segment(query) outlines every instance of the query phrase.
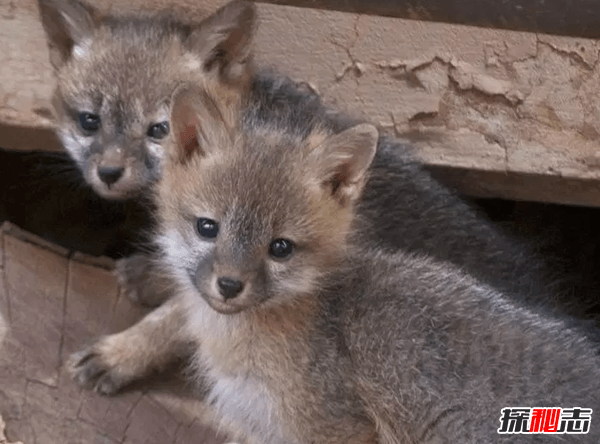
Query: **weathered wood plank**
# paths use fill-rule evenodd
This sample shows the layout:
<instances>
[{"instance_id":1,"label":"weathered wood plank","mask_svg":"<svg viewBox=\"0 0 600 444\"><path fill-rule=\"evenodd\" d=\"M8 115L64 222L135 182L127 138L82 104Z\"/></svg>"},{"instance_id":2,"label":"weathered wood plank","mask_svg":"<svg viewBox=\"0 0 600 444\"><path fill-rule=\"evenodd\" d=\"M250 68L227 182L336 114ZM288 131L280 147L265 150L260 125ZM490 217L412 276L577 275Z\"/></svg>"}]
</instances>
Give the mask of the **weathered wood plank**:
<instances>
[{"instance_id":1,"label":"weathered wood plank","mask_svg":"<svg viewBox=\"0 0 600 444\"><path fill-rule=\"evenodd\" d=\"M367 118L389 132L404 137L416 146L416 154L428 165L476 172L460 182L461 191L475 195L483 188L471 180L484 178L488 195L584 205L600 205L594 192L595 184L600 178L597 144L600 133L600 80L599 47L595 40L500 30L260 3L259 7L260 25L256 40L257 59L260 65L271 65L318 90L327 102L352 114ZM18 149L57 150L60 146L48 130L52 127L50 97L54 82L35 0L14 1L0 0L0 146ZM168 5L198 19L224 1L217 0L199 3L192 0L141 0L125 3L114 0L103 0L93 3L102 10L164 9ZM516 179L536 176L540 182L523 181L495 181L503 174Z\"/></svg>"},{"instance_id":2,"label":"weathered wood plank","mask_svg":"<svg viewBox=\"0 0 600 444\"><path fill-rule=\"evenodd\" d=\"M6 294L10 301L11 311L11 323L10 336L21 345L21 349L14 362L28 380L54 387L58 384L59 353L61 347L63 304L67 279L67 258L10 235L4 235L4 249L5 261L4 274Z\"/></svg>"},{"instance_id":3,"label":"weathered wood plank","mask_svg":"<svg viewBox=\"0 0 600 444\"><path fill-rule=\"evenodd\" d=\"M260 0L266 3L312 8L327 9L353 13L462 24L467 25L572 36L592 38L600 38L600 30L597 25L600 21L600 9L596 0L528 0L514 1L478 0L299 0Z\"/></svg>"},{"instance_id":4,"label":"weathered wood plank","mask_svg":"<svg viewBox=\"0 0 600 444\"><path fill-rule=\"evenodd\" d=\"M548 202L591 207L599 206L600 198L600 187L597 180L573 179L563 177L522 174L470 170L443 167L439 169L431 168L446 183L473 196L485 198L502 198L507 200Z\"/></svg>"},{"instance_id":5,"label":"weathered wood plank","mask_svg":"<svg viewBox=\"0 0 600 444\"><path fill-rule=\"evenodd\" d=\"M6 426L1 416L0 417L0 444L24 444L21 442L12 442L14 443L9 442L4 433L5 431L5 426Z\"/></svg>"},{"instance_id":6,"label":"weathered wood plank","mask_svg":"<svg viewBox=\"0 0 600 444\"><path fill-rule=\"evenodd\" d=\"M199 442L222 443L224 439L208 428L196 423L196 412L203 410L189 399L178 398L169 390L152 389L141 391L143 385L112 398L101 397L76 386L62 366L64 361L72 352L80 349L100 335L126 328L145 312L133 306L124 298L120 297L117 284L112 274L110 261L100 261L77 255L68 259L66 250L53 247L35 237L22 232L6 223L0 231L0 257L4 258L0 276L0 300L10 300L10 324L6 339L0 349L0 415L6 423L6 435L9 440L20 440L27 444L134 444L195 443ZM6 303L0 309L6 315Z\"/></svg>"}]
</instances>

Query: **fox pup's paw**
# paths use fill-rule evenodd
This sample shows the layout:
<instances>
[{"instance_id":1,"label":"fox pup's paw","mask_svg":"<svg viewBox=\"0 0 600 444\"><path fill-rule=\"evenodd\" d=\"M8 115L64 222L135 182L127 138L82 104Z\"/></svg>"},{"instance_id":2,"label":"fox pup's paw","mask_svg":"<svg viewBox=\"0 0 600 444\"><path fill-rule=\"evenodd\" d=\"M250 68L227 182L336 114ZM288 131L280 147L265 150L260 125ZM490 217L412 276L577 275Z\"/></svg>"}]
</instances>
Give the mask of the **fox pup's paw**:
<instances>
[{"instance_id":1,"label":"fox pup's paw","mask_svg":"<svg viewBox=\"0 0 600 444\"><path fill-rule=\"evenodd\" d=\"M94 345L71 355L67 363L67 369L77 384L84 388L91 389L102 395L112 395L137 378L126 369L128 365L124 365L127 357L123 355L122 348L115 342L114 335L102 338Z\"/></svg>"},{"instance_id":2,"label":"fox pup's paw","mask_svg":"<svg viewBox=\"0 0 600 444\"><path fill-rule=\"evenodd\" d=\"M160 305L169 297L169 293L165 288L164 282L160 279L154 271L152 262L150 258L143 254L136 254L129 257L118 260L116 263L114 274L119 284L121 291L129 300L138 305L149 307L156 307Z\"/></svg>"}]
</instances>

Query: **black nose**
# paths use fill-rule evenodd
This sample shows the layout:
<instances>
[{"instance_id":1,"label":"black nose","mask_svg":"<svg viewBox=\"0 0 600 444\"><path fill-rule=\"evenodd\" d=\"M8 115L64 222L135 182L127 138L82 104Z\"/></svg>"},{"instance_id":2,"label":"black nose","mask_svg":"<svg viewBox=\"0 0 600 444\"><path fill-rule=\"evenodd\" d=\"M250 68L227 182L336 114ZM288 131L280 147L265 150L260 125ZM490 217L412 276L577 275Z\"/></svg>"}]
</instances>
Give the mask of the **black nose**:
<instances>
[{"instance_id":1,"label":"black nose","mask_svg":"<svg viewBox=\"0 0 600 444\"><path fill-rule=\"evenodd\" d=\"M244 285L241 281L233 279L226 277L221 277L216 280L221 294L225 299L230 299L236 297L243 289Z\"/></svg>"},{"instance_id":2,"label":"black nose","mask_svg":"<svg viewBox=\"0 0 600 444\"><path fill-rule=\"evenodd\" d=\"M125 168L119 167L103 166L98 168L98 175L101 180L106 184L110 186L116 182L122 177Z\"/></svg>"}]
</instances>

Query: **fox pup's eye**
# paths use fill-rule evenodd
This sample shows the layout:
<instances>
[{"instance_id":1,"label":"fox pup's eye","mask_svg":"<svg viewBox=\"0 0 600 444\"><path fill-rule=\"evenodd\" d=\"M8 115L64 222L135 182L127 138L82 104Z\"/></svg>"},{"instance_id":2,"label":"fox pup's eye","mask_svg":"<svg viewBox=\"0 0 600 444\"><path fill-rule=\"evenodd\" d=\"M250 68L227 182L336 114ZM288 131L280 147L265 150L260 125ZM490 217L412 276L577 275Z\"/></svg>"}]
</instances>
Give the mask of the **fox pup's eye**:
<instances>
[{"instance_id":1,"label":"fox pup's eye","mask_svg":"<svg viewBox=\"0 0 600 444\"><path fill-rule=\"evenodd\" d=\"M206 218L199 218L197 221L197 229L200 236L211 239L216 237L218 233L219 229L218 223L216 221Z\"/></svg>"},{"instance_id":2,"label":"fox pup's eye","mask_svg":"<svg viewBox=\"0 0 600 444\"><path fill-rule=\"evenodd\" d=\"M77 116L81 127L86 131L92 132L97 131L100 127L100 116L90 113L81 113Z\"/></svg>"},{"instance_id":3,"label":"fox pup's eye","mask_svg":"<svg viewBox=\"0 0 600 444\"><path fill-rule=\"evenodd\" d=\"M147 135L155 139L162 139L169 134L169 122L163 122L152 125L148 128Z\"/></svg>"},{"instance_id":4,"label":"fox pup's eye","mask_svg":"<svg viewBox=\"0 0 600 444\"><path fill-rule=\"evenodd\" d=\"M269 246L269 252L271 256L278 259L282 259L286 258L292 254L294 247L294 243L287 239L283 239L282 238L273 240Z\"/></svg>"}]
</instances>

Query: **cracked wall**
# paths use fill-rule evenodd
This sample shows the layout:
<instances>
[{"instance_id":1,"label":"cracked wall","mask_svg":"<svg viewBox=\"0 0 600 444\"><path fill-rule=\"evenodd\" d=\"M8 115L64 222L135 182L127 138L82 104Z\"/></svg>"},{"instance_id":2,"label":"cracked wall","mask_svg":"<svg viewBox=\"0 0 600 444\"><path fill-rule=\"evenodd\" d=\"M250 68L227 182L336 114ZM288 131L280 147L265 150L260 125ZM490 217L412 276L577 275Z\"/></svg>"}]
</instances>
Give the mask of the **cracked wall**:
<instances>
[{"instance_id":1,"label":"cracked wall","mask_svg":"<svg viewBox=\"0 0 600 444\"><path fill-rule=\"evenodd\" d=\"M571 186L568 191L554 197L550 189L537 196L527 180L529 190L521 193L515 183L507 196L598 205L595 182L600 176L600 154L597 141L600 128L598 45L592 40L369 16L283 7L261 7L262 18L258 47L261 61L281 67L294 78L305 80L332 104L372 120L388 131L412 141L418 148L418 156L433 165L509 174L537 176L592 181ZM481 194L504 195L492 186L491 192Z\"/></svg>"},{"instance_id":2,"label":"cracked wall","mask_svg":"<svg viewBox=\"0 0 600 444\"><path fill-rule=\"evenodd\" d=\"M375 121L386 130L411 141L418 147L417 155L431 165L513 175L514 183L485 183L479 194L593 205L599 205L596 180L600 177L600 152L598 148L600 90L597 41L499 30L305 9L266 6L261 8L262 20L258 46L261 61L281 67L294 78L305 80L332 104ZM528 179L520 190L518 182L524 175L541 177L539 190L532 189L536 182ZM555 179L578 180L566 189Z\"/></svg>"},{"instance_id":3,"label":"cracked wall","mask_svg":"<svg viewBox=\"0 0 600 444\"><path fill-rule=\"evenodd\" d=\"M600 205L597 181L600 177L600 153L597 142L600 131L600 92L597 42L592 40L397 19L264 4L259 4L260 23L256 44L257 59L261 65L271 65L320 92L327 102L354 115L367 117L386 131L409 140L417 147L416 154L428 164L478 173L477 181L466 185L467 190L478 194L593 205ZM12 1L0 0L0 51L4 59L0 69L0 122L46 127L51 125L49 99L52 88L52 74L48 63L44 37L33 0ZM94 2L104 9L160 9L167 5L199 17L224 1L212 0L198 3L192 0L135 0L125 6L114 0Z\"/></svg>"}]
</instances>

